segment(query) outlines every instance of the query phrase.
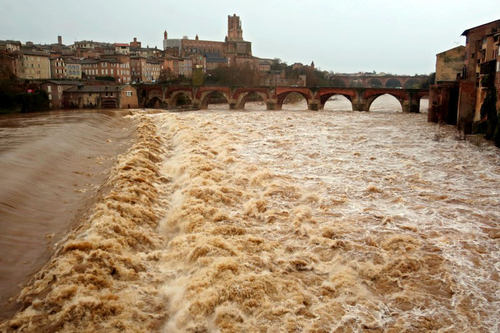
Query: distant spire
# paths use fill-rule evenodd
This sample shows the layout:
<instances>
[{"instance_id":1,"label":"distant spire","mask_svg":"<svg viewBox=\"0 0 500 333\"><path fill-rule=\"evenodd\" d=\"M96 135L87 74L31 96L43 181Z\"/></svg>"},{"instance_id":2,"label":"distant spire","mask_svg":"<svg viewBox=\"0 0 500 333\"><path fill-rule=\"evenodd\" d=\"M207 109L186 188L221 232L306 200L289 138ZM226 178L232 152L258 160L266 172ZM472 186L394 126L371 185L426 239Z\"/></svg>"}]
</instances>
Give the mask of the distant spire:
<instances>
[{"instance_id":1,"label":"distant spire","mask_svg":"<svg viewBox=\"0 0 500 333\"><path fill-rule=\"evenodd\" d=\"M166 29L164 32L164 40L167 40L168 38L167 39L168 35Z\"/></svg>"},{"instance_id":2,"label":"distant spire","mask_svg":"<svg viewBox=\"0 0 500 333\"><path fill-rule=\"evenodd\" d=\"M195 40L199 40L198 34L196 34Z\"/></svg>"}]
</instances>

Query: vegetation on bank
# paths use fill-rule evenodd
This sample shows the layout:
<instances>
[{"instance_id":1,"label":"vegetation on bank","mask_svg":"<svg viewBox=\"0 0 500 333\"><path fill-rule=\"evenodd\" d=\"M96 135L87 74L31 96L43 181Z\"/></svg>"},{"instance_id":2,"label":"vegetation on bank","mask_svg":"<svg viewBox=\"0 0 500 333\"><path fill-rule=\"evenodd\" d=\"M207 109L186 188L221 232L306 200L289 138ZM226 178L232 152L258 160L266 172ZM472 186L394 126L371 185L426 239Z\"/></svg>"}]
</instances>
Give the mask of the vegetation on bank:
<instances>
[{"instance_id":1,"label":"vegetation on bank","mask_svg":"<svg viewBox=\"0 0 500 333\"><path fill-rule=\"evenodd\" d=\"M6 67L0 67L0 113L33 112L44 111L49 109L49 99L46 92L33 85L28 81L24 81L18 80L16 76Z\"/></svg>"}]
</instances>

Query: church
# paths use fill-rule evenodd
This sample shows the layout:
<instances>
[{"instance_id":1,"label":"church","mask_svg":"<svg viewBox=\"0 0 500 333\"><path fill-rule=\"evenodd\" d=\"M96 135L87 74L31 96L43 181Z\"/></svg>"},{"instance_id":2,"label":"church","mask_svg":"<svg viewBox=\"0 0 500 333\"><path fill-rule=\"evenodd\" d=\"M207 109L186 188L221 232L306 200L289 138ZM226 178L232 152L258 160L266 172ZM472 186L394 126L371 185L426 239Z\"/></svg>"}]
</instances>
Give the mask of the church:
<instances>
[{"instance_id":1,"label":"church","mask_svg":"<svg viewBox=\"0 0 500 333\"><path fill-rule=\"evenodd\" d=\"M198 34L194 39L190 39L186 36L181 39L169 39L167 31L164 32L163 48L166 52L179 57L189 57L204 56L215 61L221 61L225 58L228 65L241 65L245 63L249 64L252 69L257 69L259 65L259 59L252 56L251 42L243 40L243 32L240 17L235 14L232 16L228 15L228 32L224 42L203 40L199 39Z\"/></svg>"}]
</instances>

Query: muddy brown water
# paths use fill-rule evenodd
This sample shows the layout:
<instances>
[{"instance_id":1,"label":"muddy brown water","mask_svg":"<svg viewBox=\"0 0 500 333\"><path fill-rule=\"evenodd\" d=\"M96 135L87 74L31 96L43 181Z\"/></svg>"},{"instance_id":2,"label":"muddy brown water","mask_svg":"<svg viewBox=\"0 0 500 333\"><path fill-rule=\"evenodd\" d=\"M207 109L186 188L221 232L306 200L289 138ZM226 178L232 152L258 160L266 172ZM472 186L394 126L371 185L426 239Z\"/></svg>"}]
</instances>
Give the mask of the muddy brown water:
<instances>
[{"instance_id":1,"label":"muddy brown water","mask_svg":"<svg viewBox=\"0 0 500 333\"><path fill-rule=\"evenodd\" d=\"M0 329L52 331L269 332L492 332L499 331L500 305L500 226L500 150L478 138L460 142L453 127L428 124L425 114L402 114L397 101L381 97L370 112L351 112L348 100L329 101L322 112L310 112L303 104L286 105L283 111L265 111L262 103L249 103L246 112L216 105L205 111L134 115L132 121L139 134L132 144L116 161L106 181L111 193L88 207L89 217L60 244L60 250L18 297L25 309L0 325Z\"/></svg>"},{"instance_id":2,"label":"muddy brown water","mask_svg":"<svg viewBox=\"0 0 500 333\"><path fill-rule=\"evenodd\" d=\"M96 193L98 187L106 176L106 172L115 161L116 155L127 149L132 133L131 122L124 117L129 112L111 111L57 111L48 113L39 113L23 115L8 115L0 116L0 290L0 319L11 315L16 308L14 300L8 301L17 295L21 288L29 279L48 259L52 253L53 246L72 225L85 210L89 202Z\"/></svg>"}]
</instances>

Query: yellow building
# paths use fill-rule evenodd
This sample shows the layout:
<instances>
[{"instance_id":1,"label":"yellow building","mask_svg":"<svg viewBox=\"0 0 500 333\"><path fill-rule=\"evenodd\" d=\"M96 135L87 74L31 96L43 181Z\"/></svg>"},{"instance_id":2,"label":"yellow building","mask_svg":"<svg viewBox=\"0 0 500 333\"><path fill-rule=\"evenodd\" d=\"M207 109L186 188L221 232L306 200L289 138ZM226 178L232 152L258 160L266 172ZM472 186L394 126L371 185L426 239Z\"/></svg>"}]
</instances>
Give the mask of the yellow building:
<instances>
[{"instance_id":1,"label":"yellow building","mask_svg":"<svg viewBox=\"0 0 500 333\"><path fill-rule=\"evenodd\" d=\"M440 53L436 55L436 77L435 79L436 83L449 82L457 82L457 75L460 75L463 71L466 54L466 50L465 46L459 46L454 48Z\"/></svg>"},{"instance_id":2,"label":"yellow building","mask_svg":"<svg viewBox=\"0 0 500 333\"><path fill-rule=\"evenodd\" d=\"M23 51L16 51L15 53L18 58L18 68L17 72L19 78L24 79L51 79L50 59L48 54L21 50Z\"/></svg>"}]
</instances>

